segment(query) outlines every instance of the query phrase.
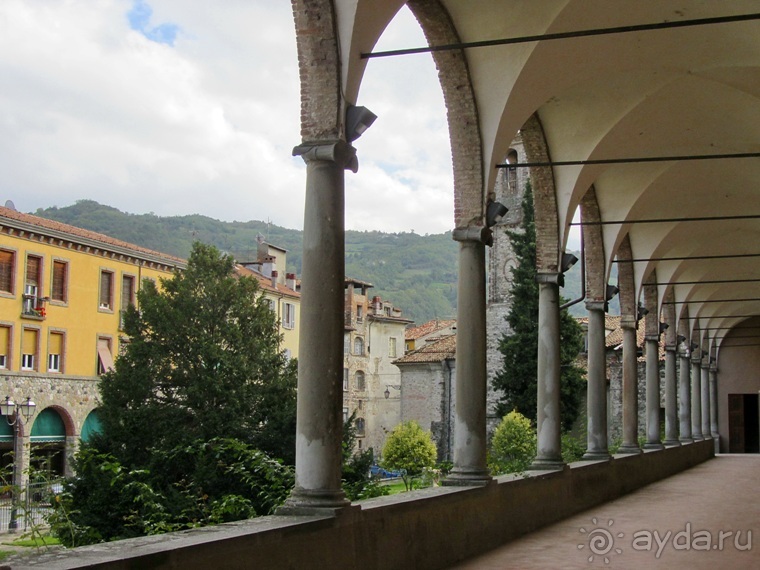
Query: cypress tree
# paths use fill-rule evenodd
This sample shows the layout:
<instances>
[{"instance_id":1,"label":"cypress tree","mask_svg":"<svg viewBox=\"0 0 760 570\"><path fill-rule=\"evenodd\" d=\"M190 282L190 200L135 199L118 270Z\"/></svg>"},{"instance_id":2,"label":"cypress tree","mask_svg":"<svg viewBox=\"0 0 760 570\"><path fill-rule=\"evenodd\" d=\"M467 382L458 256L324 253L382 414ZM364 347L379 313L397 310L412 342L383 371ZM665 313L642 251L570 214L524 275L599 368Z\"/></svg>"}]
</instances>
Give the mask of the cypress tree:
<instances>
[{"instance_id":1,"label":"cypress tree","mask_svg":"<svg viewBox=\"0 0 760 570\"><path fill-rule=\"evenodd\" d=\"M522 203L523 219L521 231L506 231L512 243L517 264L513 267L512 304L507 319L511 330L501 338L499 348L504 358L504 366L493 379L493 387L503 394L496 410L501 417L515 409L535 424L537 412L538 293L536 278L536 233L532 189L528 182ZM560 403L562 430L569 430L579 414L585 385L584 371L576 365L575 361L583 346L583 329L567 310L562 310L560 317L560 332L561 388Z\"/></svg>"}]
</instances>

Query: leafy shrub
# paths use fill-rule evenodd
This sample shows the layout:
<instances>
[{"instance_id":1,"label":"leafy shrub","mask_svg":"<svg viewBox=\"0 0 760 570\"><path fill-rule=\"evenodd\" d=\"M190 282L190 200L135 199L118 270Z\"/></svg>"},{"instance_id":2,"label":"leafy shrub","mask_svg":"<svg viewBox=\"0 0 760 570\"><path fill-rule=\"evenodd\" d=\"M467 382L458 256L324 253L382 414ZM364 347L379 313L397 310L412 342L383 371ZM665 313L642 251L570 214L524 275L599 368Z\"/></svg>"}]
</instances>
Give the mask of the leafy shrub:
<instances>
[{"instance_id":1,"label":"leafy shrub","mask_svg":"<svg viewBox=\"0 0 760 570\"><path fill-rule=\"evenodd\" d=\"M382 466L387 469L401 471L406 490L410 490L414 479L422 475L425 468L432 468L435 464L437 453L436 447L432 440L430 432L425 432L417 422L412 420L397 425L388 437L384 446Z\"/></svg>"},{"instance_id":2,"label":"leafy shrub","mask_svg":"<svg viewBox=\"0 0 760 570\"><path fill-rule=\"evenodd\" d=\"M536 454L537 443L535 431L531 424L530 420L515 410L504 416L501 422L495 431L492 439L489 460L489 467L492 473L497 474L520 472L528 469Z\"/></svg>"}]
</instances>

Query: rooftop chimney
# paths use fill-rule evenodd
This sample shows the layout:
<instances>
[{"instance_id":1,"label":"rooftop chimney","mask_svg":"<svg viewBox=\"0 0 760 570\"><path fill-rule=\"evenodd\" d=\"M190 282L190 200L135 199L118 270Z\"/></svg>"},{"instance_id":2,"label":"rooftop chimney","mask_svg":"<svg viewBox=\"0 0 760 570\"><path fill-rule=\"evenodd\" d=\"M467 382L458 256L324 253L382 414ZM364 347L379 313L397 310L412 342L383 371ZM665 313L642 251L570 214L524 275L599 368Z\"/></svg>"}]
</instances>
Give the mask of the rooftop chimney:
<instances>
[{"instance_id":1,"label":"rooftop chimney","mask_svg":"<svg viewBox=\"0 0 760 570\"><path fill-rule=\"evenodd\" d=\"M278 272L274 269L271 273L271 286L276 289L277 283Z\"/></svg>"},{"instance_id":2,"label":"rooftop chimney","mask_svg":"<svg viewBox=\"0 0 760 570\"><path fill-rule=\"evenodd\" d=\"M293 273L287 273L286 276L286 286L295 292L296 288L296 275Z\"/></svg>"}]
</instances>

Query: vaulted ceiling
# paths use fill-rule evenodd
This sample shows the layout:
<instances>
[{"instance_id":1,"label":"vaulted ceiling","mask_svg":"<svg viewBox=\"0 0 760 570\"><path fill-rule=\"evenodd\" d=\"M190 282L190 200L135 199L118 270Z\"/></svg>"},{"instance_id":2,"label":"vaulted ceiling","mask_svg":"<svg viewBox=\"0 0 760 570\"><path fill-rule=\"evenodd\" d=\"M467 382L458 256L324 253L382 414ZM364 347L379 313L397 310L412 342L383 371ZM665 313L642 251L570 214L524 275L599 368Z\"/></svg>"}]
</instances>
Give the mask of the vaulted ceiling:
<instances>
[{"instance_id":1,"label":"vaulted ceiling","mask_svg":"<svg viewBox=\"0 0 760 570\"><path fill-rule=\"evenodd\" d=\"M481 47L463 47L476 103L482 143L485 192L492 188L511 141L530 116L536 113L542 123L551 161L577 161L760 153L760 18L720 22L715 19L760 13L759 0L647 0L625 1L595 0L441 0L462 43L653 24L654 29L600 34ZM686 305L691 317L699 316L699 328L739 322L744 315L760 315L760 216L760 184L760 157L697 160L553 166L560 240L566 240L572 218L585 192L594 185L603 222L622 222L602 226L609 271L619 244L628 234L633 256L637 289L654 273L657 279L660 301L672 285L679 315ZM336 0L343 59L343 82L347 98L355 98L366 61L360 54L370 52L380 34L404 1ZM666 23L706 20L699 25L657 27ZM687 218L722 218L734 219L695 221Z\"/></svg>"}]
</instances>

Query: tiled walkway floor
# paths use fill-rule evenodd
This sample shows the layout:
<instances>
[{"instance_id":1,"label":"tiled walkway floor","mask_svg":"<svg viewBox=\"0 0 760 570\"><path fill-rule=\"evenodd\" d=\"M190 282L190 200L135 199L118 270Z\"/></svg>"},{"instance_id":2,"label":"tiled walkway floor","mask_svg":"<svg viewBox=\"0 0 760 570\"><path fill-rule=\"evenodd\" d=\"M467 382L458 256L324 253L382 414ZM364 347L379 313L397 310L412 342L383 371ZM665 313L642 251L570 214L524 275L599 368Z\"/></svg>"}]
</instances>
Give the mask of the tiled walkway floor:
<instances>
[{"instance_id":1,"label":"tiled walkway floor","mask_svg":"<svg viewBox=\"0 0 760 570\"><path fill-rule=\"evenodd\" d=\"M733 455L725 454L682 473L523 537L493 551L455 567L468 570L511 569L568 569L617 568L632 569L660 568L671 569L760 569L760 455Z\"/></svg>"}]
</instances>

